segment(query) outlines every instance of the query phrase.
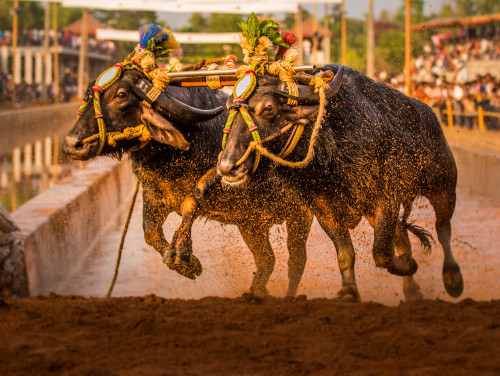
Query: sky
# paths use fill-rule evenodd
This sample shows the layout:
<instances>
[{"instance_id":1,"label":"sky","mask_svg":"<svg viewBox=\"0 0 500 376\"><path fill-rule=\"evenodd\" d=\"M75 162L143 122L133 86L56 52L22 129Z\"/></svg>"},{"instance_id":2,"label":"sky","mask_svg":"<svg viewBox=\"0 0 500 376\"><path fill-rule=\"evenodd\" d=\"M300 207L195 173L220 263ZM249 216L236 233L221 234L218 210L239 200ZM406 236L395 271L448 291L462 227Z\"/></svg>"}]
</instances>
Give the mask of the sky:
<instances>
[{"instance_id":1,"label":"sky","mask_svg":"<svg viewBox=\"0 0 500 376\"><path fill-rule=\"evenodd\" d=\"M346 16L352 18L365 19L368 9L368 0L345 0L346 12ZM186 26L190 15L189 13L159 13L158 15L160 20L167 20L168 26L175 30L183 26ZM373 0L375 17L378 18L382 10L386 9L392 12L393 11L404 4L404 0ZM437 12L441 9L444 0L426 0L424 5L426 14L431 14ZM318 17L322 17L324 7L322 3L318 3ZM313 6L311 5L304 5L305 8L312 12Z\"/></svg>"}]
</instances>

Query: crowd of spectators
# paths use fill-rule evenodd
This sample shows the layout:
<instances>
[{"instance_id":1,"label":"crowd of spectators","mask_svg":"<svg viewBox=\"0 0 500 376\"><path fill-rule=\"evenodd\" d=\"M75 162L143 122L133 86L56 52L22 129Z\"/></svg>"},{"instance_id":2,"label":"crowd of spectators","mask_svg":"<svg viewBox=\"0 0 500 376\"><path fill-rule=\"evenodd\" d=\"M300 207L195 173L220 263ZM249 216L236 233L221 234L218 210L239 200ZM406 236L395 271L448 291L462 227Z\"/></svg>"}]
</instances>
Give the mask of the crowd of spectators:
<instances>
[{"instance_id":1,"label":"crowd of spectators","mask_svg":"<svg viewBox=\"0 0 500 376\"><path fill-rule=\"evenodd\" d=\"M21 107L27 103L53 103L55 98L55 90L54 84L44 86L40 84L34 83L28 84L25 80L15 87L15 95L14 100L17 107ZM63 75L60 81L58 100L60 102L69 102L77 93L77 82L76 73L65 67ZM0 70L0 103L8 107L12 106L13 95L12 94L13 87L12 82L12 75L6 75Z\"/></svg>"},{"instance_id":2,"label":"crowd of spectators","mask_svg":"<svg viewBox=\"0 0 500 376\"><path fill-rule=\"evenodd\" d=\"M447 118L446 113L451 105L455 125L471 128L477 127L478 123L477 113L480 106L486 113L493 112L500 114L500 76L496 77L491 73L486 72L473 77L469 74L468 65L472 64L474 60L488 60L500 62L500 32L492 26L479 29L470 29L466 37L464 29L458 29L456 35L452 37L450 32L433 34L430 43L424 46L424 53L416 58L412 73L412 80L414 87L413 96L437 110L441 112L443 120L446 124ZM488 129L500 130L500 117L486 115L485 124ZM402 91L406 90L404 84L393 78L391 82L392 86Z\"/></svg>"},{"instance_id":3,"label":"crowd of spectators","mask_svg":"<svg viewBox=\"0 0 500 376\"><path fill-rule=\"evenodd\" d=\"M44 42L44 29L22 29L19 34L18 44L21 46L43 46ZM102 54L114 54L116 51L116 44L112 41L100 41L93 37L89 36L88 40L89 52L92 52ZM57 33L57 40L59 45L65 48L75 49L79 49L81 44L81 36L67 31L59 30ZM0 30L0 45L12 45L12 34L11 30ZM54 40L54 30L49 30L49 44L53 46Z\"/></svg>"},{"instance_id":4,"label":"crowd of spectators","mask_svg":"<svg viewBox=\"0 0 500 376\"><path fill-rule=\"evenodd\" d=\"M450 32L434 34L431 38L431 42L425 45L423 49L423 54L419 55L415 60L414 69L414 77L416 81L431 81L433 77L447 77L454 76L454 82L459 83L466 83L468 79L466 68L467 63L474 60L500 60L500 33L493 26L480 29L475 29L471 28L467 34L462 28L457 29L456 35L452 36Z\"/></svg>"}]
</instances>

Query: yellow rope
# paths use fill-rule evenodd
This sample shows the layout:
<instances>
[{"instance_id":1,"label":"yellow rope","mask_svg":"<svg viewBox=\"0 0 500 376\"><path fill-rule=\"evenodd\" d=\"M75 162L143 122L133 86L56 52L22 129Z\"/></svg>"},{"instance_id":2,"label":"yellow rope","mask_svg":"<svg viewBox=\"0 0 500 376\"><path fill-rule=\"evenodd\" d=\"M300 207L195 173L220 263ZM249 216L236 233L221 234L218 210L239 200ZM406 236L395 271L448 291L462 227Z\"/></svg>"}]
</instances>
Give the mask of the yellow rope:
<instances>
[{"instance_id":1,"label":"yellow rope","mask_svg":"<svg viewBox=\"0 0 500 376\"><path fill-rule=\"evenodd\" d=\"M128 127L123 130L123 132L110 132L106 134L106 140L107 144L115 148L117 145L116 141L126 139L128 140L136 138L141 142L140 148L144 147L151 139L151 134L144 123L134 127ZM95 134L88 137L81 142L85 144L99 139L99 134Z\"/></svg>"},{"instance_id":2,"label":"yellow rope","mask_svg":"<svg viewBox=\"0 0 500 376\"><path fill-rule=\"evenodd\" d=\"M286 160L272 153L265 148L254 141L251 141L244 156L239 160L236 163L235 167L240 166L249 156L253 150L269 158L278 164L293 168L303 168L311 161L314 155L314 146L320 130L322 121L324 116L326 99L324 92L324 86L319 88L319 93L320 101L318 113L314 127L312 132L308 150L306 157L302 161L294 162Z\"/></svg>"},{"instance_id":3,"label":"yellow rope","mask_svg":"<svg viewBox=\"0 0 500 376\"><path fill-rule=\"evenodd\" d=\"M124 245L125 238L128 231L128 229L135 204L139 189L141 181L137 180L136 187L134 192L132 198L128 213L122 233L121 239L118 252L113 278L106 295L108 298L111 296L117 277Z\"/></svg>"},{"instance_id":4,"label":"yellow rope","mask_svg":"<svg viewBox=\"0 0 500 376\"><path fill-rule=\"evenodd\" d=\"M207 76L206 78L206 82L207 86L211 89L220 89L222 86L220 80L220 76L216 75L212 75L214 76Z\"/></svg>"}]
</instances>

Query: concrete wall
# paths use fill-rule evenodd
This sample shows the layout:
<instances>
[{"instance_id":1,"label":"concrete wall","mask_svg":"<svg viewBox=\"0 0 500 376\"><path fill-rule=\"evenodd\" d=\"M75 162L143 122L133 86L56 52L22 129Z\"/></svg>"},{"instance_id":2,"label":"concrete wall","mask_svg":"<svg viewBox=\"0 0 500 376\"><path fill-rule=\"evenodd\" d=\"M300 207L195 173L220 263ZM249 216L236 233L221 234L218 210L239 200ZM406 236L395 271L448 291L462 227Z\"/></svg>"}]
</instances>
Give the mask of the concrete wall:
<instances>
[{"instance_id":1,"label":"concrete wall","mask_svg":"<svg viewBox=\"0 0 500 376\"><path fill-rule=\"evenodd\" d=\"M62 284L67 276L80 271L84 262L106 231L113 229L125 218L131 196L134 190L136 182L131 170L129 160L118 163L108 158L99 158L84 170L77 173L66 181L51 188L32 199L12 213L12 219L20 227L25 240L24 244L26 265L29 284L30 295L47 294Z\"/></svg>"},{"instance_id":2,"label":"concrete wall","mask_svg":"<svg viewBox=\"0 0 500 376\"><path fill-rule=\"evenodd\" d=\"M474 194L490 199L494 204L500 204L500 154L455 144L450 144L457 163L458 169L458 186L463 189L467 189Z\"/></svg>"},{"instance_id":3,"label":"concrete wall","mask_svg":"<svg viewBox=\"0 0 500 376\"><path fill-rule=\"evenodd\" d=\"M22 109L4 111L0 112L0 133L2 136L0 139L0 154L7 154L11 153L14 147L26 144L31 143L35 140L40 140L47 136L57 134L61 135L65 134L69 131L76 121L76 115L79 105L78 103L67 103L42 106L30 107Z\"/></svg>"}]
</instances>

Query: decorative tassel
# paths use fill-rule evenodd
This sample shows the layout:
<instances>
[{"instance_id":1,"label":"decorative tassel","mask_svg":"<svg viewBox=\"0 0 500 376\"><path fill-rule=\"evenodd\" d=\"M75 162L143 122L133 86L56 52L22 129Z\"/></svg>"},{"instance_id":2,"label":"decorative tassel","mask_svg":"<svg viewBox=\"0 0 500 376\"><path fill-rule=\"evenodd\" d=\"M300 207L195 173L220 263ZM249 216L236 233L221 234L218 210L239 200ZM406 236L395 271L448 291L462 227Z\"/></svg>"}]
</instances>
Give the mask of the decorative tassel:
<instances>
[{"instance_id":1,"label":"decorative tassel","mask_svg":"<svg viewBox=\"0 0 500 376\"><path fill-rule=\"evenodd\" d=\"M168 56L171 50L179 46L179 44L171 31L153 23L142 24L139 30L139 44L141 48L146 49L154 53L156 57L164 57Z\"/></svg>"}]
</instances>

